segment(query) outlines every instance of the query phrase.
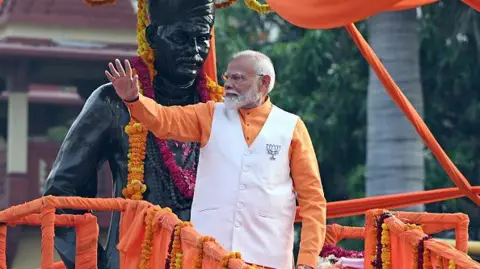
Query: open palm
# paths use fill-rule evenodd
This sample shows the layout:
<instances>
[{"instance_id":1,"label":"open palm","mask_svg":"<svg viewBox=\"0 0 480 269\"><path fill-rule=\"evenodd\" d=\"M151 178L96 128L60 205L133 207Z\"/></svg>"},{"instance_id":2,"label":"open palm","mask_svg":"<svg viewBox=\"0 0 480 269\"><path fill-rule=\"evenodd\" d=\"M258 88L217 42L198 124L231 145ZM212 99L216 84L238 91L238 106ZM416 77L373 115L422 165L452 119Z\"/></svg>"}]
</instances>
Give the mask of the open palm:
<instances>
[{"instance_id":1,"label":"open palm","mask_svg":"<svg viewBox=\"0 0 480 269\"><path fill-rule=\"evenodd\" d=\"M105 74L109 80L113 85L118 96L122 99L126 101L130 101L135 100L138 96L139 83L137 75L133 76L133 72L130 64L128 60L125 60L125 70L118 59L115 59L115 67L111 62L108 64L110 71L105 70Z\"/></svg>"}]
</instances>

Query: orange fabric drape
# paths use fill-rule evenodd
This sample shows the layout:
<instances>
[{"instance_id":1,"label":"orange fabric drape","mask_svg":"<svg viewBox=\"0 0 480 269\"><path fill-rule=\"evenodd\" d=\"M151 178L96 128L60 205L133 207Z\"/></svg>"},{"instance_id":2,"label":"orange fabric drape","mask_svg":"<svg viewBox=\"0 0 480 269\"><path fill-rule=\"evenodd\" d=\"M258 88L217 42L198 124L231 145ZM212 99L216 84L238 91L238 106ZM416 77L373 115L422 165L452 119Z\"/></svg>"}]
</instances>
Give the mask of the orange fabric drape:
<instances>
[{"instance_id":1,"label":"orange fabric drape","mask_svg":"<svg viewBox=\"0 0 480 269\"><path fill-rule=\"evenodd\" d=\"M366 2L363 0L303 0L299 1L283 0L264 0L269 4L273 11L287 21L297 26L309 29L325 29L341 27L350 23L360 21L379 12L390 9L404 0L392 0L372 1Z\"/></svg>"},{"instance_id":2,"label":"orange fabric drape","mask_svg":"<svg viewBox=\"0 0 480 269\"><path fill-rule=\"evenodd\" d=\"M437 0L393 0L369 1L367 5L364 0L344 0L340 1L334 0L303 0L299 1L283 0L265 0L275 12L288 22L300 27L310 29L327 29L340 27L363 20L380 12L397 10L401 10L413 8L420 6L437 2ZM480 0L463 0L461 1L480 12Z\"/></svg>"},{"instance_id":3,"label":"orange fabric drape","mask_svg":"<svg viewBox=\"0 0 480 269\"><path fill-rule=\"evenodd\" d=\"M396 268L411 268L412 266L405 266L407 262L410 263L413 259L413 250L416 245L425 235L425 234L417 230L407 229L406 224L396 217L392 217L385 220L390 232L389 233L392 239L395 238L392 242L391 257L391 263L392 269L394 269L394 265L403 265ZM460 268L465 268L480 269L480 264L474 261L466 254L453 248L446 243L433 239L429 239L424 242L425 249L431 250L431 255L444 257L447 260L451 260ZM368 264L367 258L373 254L367 255L367 251L365 254L365 264ZM366 228L373 231L373 226ZM371 238L366 239L374 242L375 240Z\"/></svg>"},{"instance_id":4,"label":"orange fabric drape","mask_svg":"<svg viewBox=\"0 0 480 269\"><path fill-rule=\"evenodd\" d=\"M76 249L77 253L76 260L76 268L81 268L92 269L96 268L96 259L91 259L97 255L97 245L99 232L98 228L97 219L94 215L88 213L83 215L54 215L54 224L57 226L74 226L77 232L76 241L77 244ZM22 218L14 219L7 221L8 225L41 225L45 220L45 213L43 214L34 214L26 216ZM45 238L42 236L43 255L49 255L53 254L53 241L49 242L49 234ZM2 267L2 259L1 257L5 255L5 250L1 245L5 238L2 232L2 226L0 226L0 269L6 269L6 267ZM62 262L53 263L53 269L66 269ZM20 215L27 208L23 207L18 211L15 212Z\"/></svg>"},{"instance_id":5,"label":"orange fabric drape","mask_svg":"<svg viewBox=\"0 0 480 269\"><path fill-rule=\"evenodd\" d=\"M217 79L217 74L216 57L215 36L215 32L214 27L212 27L211 34L212 37L210 41L210 51L203 68L205 72L213 81L218 82Z\"/></svg>"},{"instance_id":6,"label":"orange fabric drape","mask_svg":"<svg viewBox=\"0 0 480 269\"><path fill-rule=\"evenodd\" d=\"M7 269L6 252L6 242L7 230L7 226L4 224L0 224L0 269Z\"/></svg>"},{"instance_id":7,"label":"orange fabric drape","mask_svg":"<svg viewBox=\"0 0 480 269\"><path fill-rule=\"evenodd\" d=\"M397 263L402 264L400 261L405 260L411 260L410 256L412 246L421 238L413 234L419 234L418 231L407 231L405 224L402 222L414 223L422 226L424 234L431 234L451 229L455 229L456 241L456 248L455 255L460 256L465 256L468 249L468 227L469 219L467 215L459 213L453 214L424 213L416 212L390 212L394 217L388 218L387 221L393 221L397 224L391 229L397 229L392 231L392 251L395 255L392 254L392 266ZM372 259L376 242L375 219L383 213L389 211L381 209L376 209L367 211L366 216L365 233L365 264L370 264Z\"/></svg>"},{"instance_id":8,"label":"orange fabric drape","mask_svg":"<svg viewBox=\"0 0 480 269\"><path fill-rule=\"evenodd\" d=\"M480 1L478 0L462 0L463 2L473 8L477 11L480 12Z\"/></svg>"},{"instance_id":9,"label":"orange fabric drape","mask_svg":"<svg viewBox=\"0 0 480 269\"><path fill-rule=\"evenodd\" d=\"M327 224L327 229L325 241L325 244L331 244L335 245L339 242L344 239L363 239L364 237L364 231L365 231L364 227L356 227L344 226L337 224L329 224L328 226Z\"/></svg>"},{"instance_id":10,"label":"orange fabric drape","mask_svg":"<svg viewBox=\"0 0 480 269\"><path fill-rule=\"evenodd\" d=\"M286 20L295 25L300 27L317 29L338 27L346 25L346 29L350 34L359 49L377 75L387 91L415 128L418 133L440 163L451 179L464 195L468 197L480 206L480 197L472 192L472 187L463 175L448 157L436 140L418 113L395 83L378 58L353 23L382 11L399 10L411 8L436 2L433 0L391 0L377 1L368 5L360 0L346 0L341 2L332 0L305 0L301 1L279 0L266 0L273 10ZM477 10L480 8L480 0L464 0L464 2Z\"/></svg>"},{"instance_id":11,"label":"orange fabric drape","mask_svg":"<svg viewBox=\"0 0 480 269\"><path fill-rule=\"evenodd\" d=\"M415 128L424 142L435 156L456 186L461 190L464 195L468 197L478 205L480 205L480 197L472 192L472 187L467 180L449 158L436 140L433 135L424 122L421 117L402 92L375 54L373 50L366 41L361 34L353 24L346 25L346 27L351 36L365 58L377 75L385 88L397 105L405 114L408 119Z\"/></svg>"},{"instance_id":12,"label":"orange fabric drape","mask_svg":"<svg viewBox=\"0 0 480 269\"><path fill-rule=\"evenodd\" d=\"M169 209L162 209L145 201L137 201L118 198L91 198L69 197L57 197L47 196L16 206L0 211L0 222L9 225L20 225L25 224L42 226L42 245L41 268L65 268L62 262L53 263L53 224L60 226L75 226L78 232L77 245L76 268L92 269L97 267L98 225L94 216L90 214L80 215L55 215L55 208L89 209L99 211L122 211L118 248L120 252L121 269L138 269L144 250L147 226L151 227L151 241L146 245L151 246L151 252L149 266L145 269L153 269L164 263L168 253L168 247L174 226L181 221ZM197 248L201 236L193 227L186 227L180 232L183 252L188 259L184 260L184 266L192 269L197 257ZM205 242L203 248L203 268L216 268L221 269L223 261L228 254L219 244L212 242ZM0 226L0 269L5 261L5 243L6 239L5 226ZM243 269L248 268L246 263L239 259L231 258L228 263L230 269Z\"/></svg>"},{"instance_id":13,"label":"orange fabric drape","mask_svg":"<svg viewBox=\"0 0 480 269\"><path fill-rule=\"evenodd\" d=\"M98 227L96 223L96 218L92 215L54 215L55 208L92 209L98 211L110 211L114 210L122 212L118 248L120 252L121 264L121 269L137 269L143 254L148 253L144 251L144 246L151 246L151 252L149 266L145 268L152 269L164 263L167 256L172 232L176 224L181 222L169 209L162 209L147 202L112 198L108 199L102 198L55 197L47 196L21 205L15 206L0 212L0 221L8 225L23 224L31 224L42 225L42 268L64 268L61 262L53 264L53 224L63 226L76 226L80 237L78 241L76 260L81 262L77 264L77 268L96 268L96 250L98 239ZM194 228L187 226L179 232L184 258L184 267L193 268L198 256L201 236ZM203 268L221 268L228 254L221 246L214 242L204 242L203 247ZM368 237L371 232L367 227L373 227L373 217L367 215L367 222L364 234L361 228L353 228L344 230L334 225L329 227L330 232L335 234L331 236L335 242L342 237ZM228 269L244 269L248 268L247 264L238 258L229 258L228 263ZM392 212L399 217L406 216L417 216L415 220L428 222L428 217L421 216L421 213L412 213ZM454 222L459 220L455 213L450 217L445 217L440 214L430 214L440 221ZM449 251L447 258L453 255L459 256L458 251ZM5 242L5 236L0 228L0 242ZM5 248L0 243L0 257L5 253ZM368 241L371 247L373 240L367 239L366 246ZM462 237L462 240L468 240L468 237ZM428 224L436 225L434 221ZM144 240L150 238L149 242Z\"/></svg>"},{"instance_id":14,"label":"orange fabric drape","mask_svg":"<svg viewBox=\"0 0 480 269\"><path fill-rule=\"evenodd\" d=\"M364 214L368 210L376 208L393 209L421 204L425 204L458 198L464 196L458 188L447 188L441 189L434 190L395 194L372 197L354 199L327 203L327 218L330 219ZM473 187L472 192L476 194L480 194L480 186L478 187ZM299 214L299 208L297 208L296 222L300 222L301 218Z\"/></svg>"}]
</instances>

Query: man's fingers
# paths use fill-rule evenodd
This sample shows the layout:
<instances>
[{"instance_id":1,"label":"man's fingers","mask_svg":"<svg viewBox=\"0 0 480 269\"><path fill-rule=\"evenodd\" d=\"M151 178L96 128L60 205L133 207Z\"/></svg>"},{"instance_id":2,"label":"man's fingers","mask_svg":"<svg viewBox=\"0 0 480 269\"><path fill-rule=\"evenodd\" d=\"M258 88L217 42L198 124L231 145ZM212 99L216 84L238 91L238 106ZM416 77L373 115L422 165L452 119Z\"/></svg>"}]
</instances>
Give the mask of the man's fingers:
<instances>
[{"instance_id":1,"label":"man's fingers","mask_svg":"<svg viewBox=\"0 0 480 269\"><path fill-rule=\"evenodd\" d=\"M136 88L137 92L140 88L139 82L138 75L135 75L133 79L134 79L135 90Z\"/></svg>"},{"instance_id":2,"label":"man's fingers","mask_svg":"<svg viewBox=\"0 0 480 269\"><path fill-rule=\"evenodd\" d=\"M126 76L125 71L122 65L121 64L120 60L116 59L115 62L115 64L117 68L120 75L121 76L125 76L125 74Z\"/></svg>"},{"instance_id":3,"label":"man's fingers","mask_svg":"<svg viewBox=\"0 0 480 269\"><path fill-rule=\"evenodd\" d=\"M120 77L120 75L117 71L112 63L111 62L108 64L111 74L114 75L112 76L116 78Z\"/></svg>"},{"instance_id":4,"label":"man's fingers","mask_svg":"<svg viewBox=\"0 0 480 269\"><path fill-rule=\"evenodd\" d=\"M109 81L113 83L113 81L116 79L110 74L111 73L107 71L109 70L105 70L105 74L109 80Z\"/></svg>"},{"instance_id":5,"label":"man's fingers","mask_svg":"<svg viewBox=\"0 0 480 269\"><path fill-rule=\"evenodd\" d=\"M126 74L126 75L128 78L132 78L132 68L128 60L125 60Z\"/></svg>"}]
</instances>

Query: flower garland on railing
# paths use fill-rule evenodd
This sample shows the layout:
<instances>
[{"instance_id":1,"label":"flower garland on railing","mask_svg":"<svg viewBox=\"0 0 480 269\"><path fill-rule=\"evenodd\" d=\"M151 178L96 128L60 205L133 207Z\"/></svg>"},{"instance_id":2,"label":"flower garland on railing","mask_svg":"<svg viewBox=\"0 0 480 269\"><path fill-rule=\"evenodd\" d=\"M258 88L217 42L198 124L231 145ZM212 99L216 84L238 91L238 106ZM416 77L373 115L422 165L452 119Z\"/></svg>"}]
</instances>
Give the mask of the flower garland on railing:
<instances>
[{"instance_id":1,"label":"flower garland on railing","mask_svg":"<svg viewBox=\"0 0 480 269\"><path fill-rule=\"evenodd\" d=\"M441 256L437 254L436 259L436 269L440 269L443 268L443 260L442 256Z\"/></svg>"},{"instance_id":2,"label":"flower garland on railing","mask_svg":"<svg viewBox=\"0 0 480 269\"><path fill-rule=\"evenodd\" d=\"M131 117L130 123L124 128L129 136L130 145L128 157L128 181L121 193L128 199L141 200L146 189L144 178L144 164L146 143L148 130L141 124ZM145 38L145 29L149 23L147 7L145 0L138 0L137 30L138 56L131 60L133 68L139 78L140 86L139 92L152 99L156 99L153 88L153 79L156 74L153 65L154 59L154 55L153 51L148 44ZM156 141L165 164L172 176L174 184L185 197L192 198L194 190L196 173L194 169L185 169L176 164L174 157L174 153L169 148L166 140L156 138ZM201 102L205 102L212 100L217 102L222 100L223 93L224 89L216 83L201 70L197 79L196 83ZM187 152L192 149L184 149Z\"/></svg>"},{"instance_id":3,"label":"flower garland on railing","mask_svg":"<svg viewBox=\"0 0 480 269\"><path fill-rule=\"evenodd\" d=\"M431 238L432 237L428 235L424 235L424 236L418 243L416 251L418 254L416 261L417 263L417 267L415 268L421 269L425 268L425 264L429 262L426 262L425 255L424 255L426 251L425 250L424 244L425 240L427 240ZM428 255L427 258L428 260Z\"/></svg>"},{"instance_id":4,"label":"flower garland on railing","mask_svg":"<svg viewBox=\"0 0 480 269\"><path fill-rule=\"evenodd\" d=\"M423 269L423 259L423 245L420 249L420 242L413 246L413 251L412 249L413 257L413 268L416 269ZM411 223L406 223L405 227L405 231L410 230L418 230L423 233L423 230L420 225L415 224Z\"/></svg>"},{"instance_id":5,"label":"flower garland on railing","mask_svg":"<svg viewBox=\"0 0 480 269\"><path fill-rule=\"evenodd\" d=\"M389 269L390 267L391 254L390 251L390 235L388 226L384 223L382 223L381 241L382 247L381 260L382 258L382 269Z\"/></svg>"},{"instance_id":6,"label":"flower garland on railing","mask_svg":"<svg viewBox=\"0 0 480 269\"><path fill-rule=\"evenodd\" d=\"M390 212L385 212L379 216L376 225L376 242L377 242L372 263L373 267L376 269L390 269L390 237L388 227L384 222L385 219L392 216Z\"/></svg>"},{"instance_id":7,"label":"flower garland on railing","mask_svg":"<svg viewBox=\"0 0 480 269\"><path fill-rule=\"evenodd\" d=\"M142 248L140 264L139 269L148 269L150 264L152 245L153 236L156 230L156 225L153 225L153 220L157 212L163 210L158 206L154 206L148 210L147 215L145 218L145 225L146 223L145 232L145 236L144 240L142 244ZM163 209L171 213L172 211L168 207Z\"/></svg>"},{"instance_id":8,"label":"flower garland on railing","mask_svg":"<svg viewBox=\"0 0 480 269\"><path fill-rule=\"evenodd\" d=\"M423 256L423 263L424 269L432 269L433 267L431 260L430 251L428 249L424 249Z\"/></svg>"},{"instance_id":9,"label":"flower garland on railing","mask_svg":"<svg viewBox=\"0 0 480 269\"><path fill-rule=\"evenodd\" d=\"M364 251L358 251L346 250L336 245L330 244L325 244L322 249L320 253L321 258L322 257L327 257L331 255L338 258L344 257L347 258L364 258Z\"/></svg>"},{"instance_id":10,"label":"flower garland on railing","mask_svg":"<svg viewBox=\"0 0 480 269\"><path fill-rule=\"evenodd\" d=\"M166 264L165 268L168 269L180 269L182 268L183 260L183 254L181 242L181 232L183 228L188 227L192 227L192 224L189 222L183 222L176 224L172 232L173 236L169 246L169 251L167 255Z\"/></svg>"},{"instance_id":11,"label":"flower garland on railing","mask_svg":"<svg viewBox=\"0 0 480 269\"><path fill-rule=\"evenodd\" d=\"M216 242L215 238L208 236L203 236L201 237L200 238L197 247L198 254L197 255L195 262L195 269L201 269L202 267L204 255L203 249L204 247L204 243L209 242Z\"/></svg>"},{"instance_id":12,"label":"flower garland on railing","mask_svg":"<svg viewBox=\"0 0 480 269\"><path fill-rule=\"evenodd\" d=\"M241 253L237 252L229 252L231 253L227 254L223 257L222 256L221 266L222 268L227 269L228 269L228 266L230 259L241 259Z\"/></svg>"},{"instance_id":13,"label":"flower garland on railing","mask_svg":"<svg viewBox=\"0 0 480 269\"><path fill-rule=\"evenodd\" d=\"M180 224L176 224L172 230L169 244L168 249L167 255L165 263L165 267L164 268L168 269L170 268L171 258L170 254L172 253L174 240L175 238L175 228Z\"/></svg>"}]
</instances>

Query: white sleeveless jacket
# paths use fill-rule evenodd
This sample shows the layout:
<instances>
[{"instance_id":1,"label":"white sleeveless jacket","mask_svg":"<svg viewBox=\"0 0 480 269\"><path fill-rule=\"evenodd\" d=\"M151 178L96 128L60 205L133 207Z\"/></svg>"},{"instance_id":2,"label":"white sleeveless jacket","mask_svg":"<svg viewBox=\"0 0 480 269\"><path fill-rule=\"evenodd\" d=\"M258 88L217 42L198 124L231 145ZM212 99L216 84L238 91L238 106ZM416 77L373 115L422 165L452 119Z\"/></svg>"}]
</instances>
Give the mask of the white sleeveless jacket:
<instances>
[{"instance_id":1,"label":"white sleeveless jacket","mask_svg":"<svg viewBox=\"0 0 480 269\"><path fill-rule=\"evenodd\" d=\"M296 201L290 172L289 149L298 117L273 106L271 111L260 133L250 147L246 144L238 111L225 108L222 102L215 105L211 134L207 145L201 149L191 216L191 220L199 234L213 236L228 251L239 251L246 262L279 269L292 268L293 260L294 221L296 205Z\"/></svg>"}]
</instances>

